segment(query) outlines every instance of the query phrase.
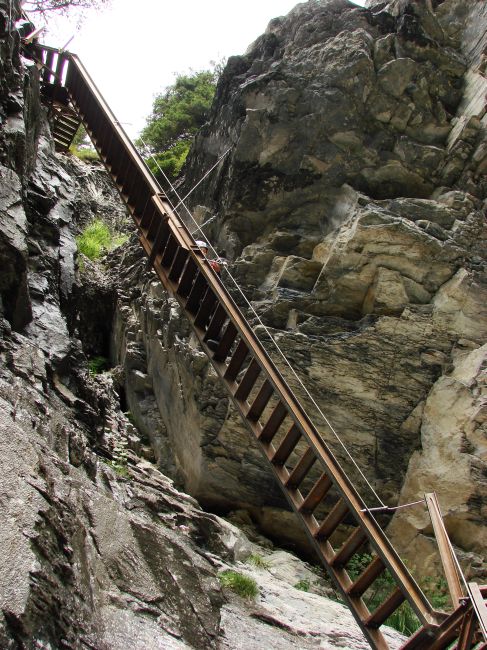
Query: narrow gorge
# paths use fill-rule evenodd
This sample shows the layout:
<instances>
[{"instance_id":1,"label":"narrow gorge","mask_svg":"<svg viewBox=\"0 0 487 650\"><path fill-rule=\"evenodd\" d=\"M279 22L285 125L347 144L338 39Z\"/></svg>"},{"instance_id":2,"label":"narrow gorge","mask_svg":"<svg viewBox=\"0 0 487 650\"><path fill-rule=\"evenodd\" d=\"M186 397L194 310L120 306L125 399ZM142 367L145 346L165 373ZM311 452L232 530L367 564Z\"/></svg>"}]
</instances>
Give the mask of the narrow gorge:
<instances>
[{"instance_id":1,"label":"narrow gorge","mask_svg":"<svg viewBox=\"0 0 487 650\"><path fill-rule=\"evenodd\" d=\"M209 119L195 138L177 190L189 207L180 214L197 240L204 237L227 262L220 277L369 506L408 504L436 491L450 537L467 579L486 582L487 396L487 8L482 0L370 0L364 9L346 0L309 0L272 22L243 55L230 57L221 75ZM0 546L0 647L5 648L223 648L368 648L350 613L336 598L268 466L227 396L176 301L166 293L143 253L129 216L102 164L55 152L48 107L42 99L39 67L22 53L20 33L11 26L22 13L19 1L0 0ZM396 549L424 589L441 583L442 570L428 510L421 504L400 510L382 522ZM97 217L128 238L95 263L78 253L77 236ZM255 579L258 596L242 600L225 587L221 575L230 570ZM90 359L107 357L109 370L90 373ZM399 648L405 637L392 629L386 633L391 648ZM201 185L199 179L222 158Z\"/></svg>"}]
</instances>

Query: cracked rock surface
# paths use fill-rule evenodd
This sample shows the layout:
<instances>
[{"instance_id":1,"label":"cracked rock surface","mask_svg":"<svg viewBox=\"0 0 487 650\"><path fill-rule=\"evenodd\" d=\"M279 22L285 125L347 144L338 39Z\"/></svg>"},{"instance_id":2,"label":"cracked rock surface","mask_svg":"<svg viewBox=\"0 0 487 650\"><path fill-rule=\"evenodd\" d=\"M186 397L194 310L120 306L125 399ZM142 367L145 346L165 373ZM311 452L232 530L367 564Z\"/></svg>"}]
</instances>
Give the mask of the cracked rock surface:
<instances>
[{"instance_id":1,"label":"cracked rock surface","mask_svg":"<svg viewBox=\"0 0 487 650\"><path fill-rule=\"evenodd\" d=\"M230 154L191 196L193 214L200 223L217 216L204 230L253 304L251 313L225 270L222 278L332 448L371 506L376 500L292 372L298 374L379 495L389 505L420 499L425 491L437 491L448 528L471 576L485 576L485 481L483 353L487 333L486 218L486 11L484 3L399 1L371 2L363 9L344 0L321 0L298 5L286 17L276 18L243 55L230 58L220 80L210 118L196 138L186 169L187 192L230 146ZM301 548L305 545L262 459L221 390L175 304L143 270L143 262L127 250L123 266L131 291L122 291L114 332L116 358L127 365L126 391L131 405L145 404L139 419L152 434L158 464L202 503L224 512L244 507L267 534ZM438 559L432 550L431 530L422 516L404 510L389 532L419 574L438 571ZM291 364L288 369L269 340L270 332ZM454 380L460 362L468 388ZM409 531L407 544L400 538L403 524ZM455 463L462 468L461 477L452 474Z\"/></svg>"},{"instance_id":2,"label":"cracked rock surface","mask_svg":"<svg viewBox=\"0 0 487 650\"><path fill-rule=\"evenodd\" d=\"M50 648L113 650L237 648L247 638L246 648L294 648L362 646L362 636L347 609L335 603L325 615L332 589L311 565L273 547L241 512L248 536L233 524L203 510L193 497L177 489L154 463L162 447L148 445L149 433L164 440L164 429L145 425L162 421L145 366L146 351L129 329L124 330L126 365L95 376L88 372L88 358L101 353L108 354L118 285L102 266L78 261L75 235L96 215L102 215L112 224L123 228L127 216L102 170L55 153L45 109L40 101L38 71L29 60L20 58L18 34L0 33L0 584L0 647L6 650ZM257 578L261 588L255 602L248 602L222 590L217 574L224 568L257 574L248 563L250 555L265 555L270 566ZM0 30L5 26L10 10L14 19L20 16L20 2L0 0ZM124 306L125 294L135 300L140 290L135 286L120 294L118 318L128 319L131 311ZM133 257L134 273L141 267L140 260L129 245L122 254ZM310 593L305 595L293 586L302 579L310 583ZM392 647L400 646L401 636L391 631ZM200 356L195 363L195 376L205 366ZM301 602L301 611L289 609L289 601ZM131 384L125 396L123 386L127 375ZM116 260L123 252L111 253Z\"/></svg>"}]
</instances>

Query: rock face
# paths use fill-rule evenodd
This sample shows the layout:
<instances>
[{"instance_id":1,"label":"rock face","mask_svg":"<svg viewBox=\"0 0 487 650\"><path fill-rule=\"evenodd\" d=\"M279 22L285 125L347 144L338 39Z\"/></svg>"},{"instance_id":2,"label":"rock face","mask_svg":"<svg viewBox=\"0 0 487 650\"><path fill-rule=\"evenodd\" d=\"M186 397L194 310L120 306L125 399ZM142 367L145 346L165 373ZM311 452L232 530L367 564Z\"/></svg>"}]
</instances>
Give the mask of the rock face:
<instances>
[{"instance_id":1,"label":"rock face","mask_svg":"<svg viewBox=\"0 0 487 650\"><path fill-rule=\"evenodd\" d=\"M193 212L201 224L210 214L218 217L204 230L219 252L230 259L230 272L253 303L250 310L226 271L222 279L242 307L335 452L372 506L377 502L318 410L323 412L382 499L391 505L420 498L432 488L438 493L453 540L465 550L478 555L485 546L485 453L480 355L486 340L486 150L485 77L487 13L483 2L372 1L364 10L344 0L321 0L298 5L287 17L275 19L243 56L231 57L220 80L210 119L197 137L187 166L185 192L189 190L229 147L230 154L191 196ZM174 304L164 296L155 282L139 270L137 294L123 298L115 330L117 357L124 361L126 332L139 365L126 386L131 404L148 404L147 429L154 430L158 463L201 501L219 510L246 507L269 534L286 535L299 543L270 475L194 343ZM432 546L426 518L404 510L390 528L393 538L423 573L435 564L428 551L422 564L417 549ZM287 367L269 337L271 333L289 361ZM486 571L480 559L472 557L477 566L475 573ZM306 385L314 401L303 391L300 380Z\"/></svg>"},{"instance_id":2,"label":"rock face","mask_svg":"<svg viewBox=\"0 0 487 650\"><path fill-rule=\"evenodd\" d=\"M125 413L124 395L117 392L124 373L114 371L93 377L88 372L87 355L107 353L117 285L102 269L85 261L83 273L78 269L75 234L97 214L120 226L127 217L102 171L55 153L44 108L39 99L38 69L19 56L19 37L10 20L20 16L19 2L0 3L0 505L0 647L9 650L20 648L178 649L237 648L247 638L246 648L344 647L344 643L363 648L362 636L345 608L335 602L323 618L332 589L303 562L281 551L271 551L272 543L253 532L251 541L236 526L202 510L192 497L180 492L147 458L154 457L143 444L146 431L138 432ZM143 346L126 325L124 362L135 415L154 413L155 422L161 420L144 366ZM269 568L259 572L260 595L250 603L222 590L217 572L229 567L248 574L259 573L244 562L252 555L268 557ZM140 258L129 246L123 255L134 260L125 277L144 277ZM130 324L122 303L127 297L138 298L138 287L121 292L119 318ZM390 630L391 648L402 644L400 635ZM303 595L295 583L305 579L311 592ZM288 607L290 599L302 609L295 612ZM145 391L147 400L134 400ZM112 253L113 259L120 259L120 251Z\"/></svg>"},{"instance_id":3,"label":"rock face","mask_svg":"<svg viewBox=\"0 0 487 650\"><path fill-rule=\"evenodd\" d=\"M486 9L483 2L371 2L365 10L343 0L321 0L300 5L285 18L275 19L244 56L231 58L220 82L210 122L197 138L186 172L188 190L229 146L230 154L192 196L198 220L217 214L206 234L230 260L230 270L253 304L247 304L227 272L221 276L319 426L320 409L333 427L323 422L321 432L373 506L375 500L334 434L339 434L374 488L389 505L417 500L426 491L437 491L450 535L470 576L485 578L485 512L486 224L487 160L485 100ZM273 547L261 532L302 549L306 547L262 458L243 428L177 308L148 270L135 240L104 258L107 273L87 263L83 275L77 270L75 233L100 212L121 224L127 217L98 171L54 153L35 66L20 58L18 33L9 31L9 10L18 18L20 6L0 0L0 266L0 543L0 643L1 647L218 648L260 648L363 647L350 616L337 604L324 604L329 590L304 563ZM388 528L396 545L420 575L438 571L431 528L423 508L400 511ZM252 575L261 588L258 601L246 604L222 589L217 574L228 567ZM109 353L118 368L99 377L89 377L85 355ZM251 540L232 524L202 510L195 498L248 529ZM267 567L252 568L244 562L254 554L266 556ZM295 588L303 580L310 583L309 595ZM391 648L403 642L391 633Z\"/></svg>"}]
</instances>

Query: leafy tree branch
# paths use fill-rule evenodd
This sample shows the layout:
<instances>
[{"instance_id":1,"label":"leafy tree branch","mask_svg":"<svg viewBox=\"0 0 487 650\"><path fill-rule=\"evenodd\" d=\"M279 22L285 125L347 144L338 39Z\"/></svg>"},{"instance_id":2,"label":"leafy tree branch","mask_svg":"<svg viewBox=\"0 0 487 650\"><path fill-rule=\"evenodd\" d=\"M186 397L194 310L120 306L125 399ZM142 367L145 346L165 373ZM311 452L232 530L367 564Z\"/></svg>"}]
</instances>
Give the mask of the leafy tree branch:
<instances>
[{"instance_id":1,"label":"leafy tree branch","mask_svg":"<svg viewBox=\"0 0 487 650\"><path fill-rule=\"evenodd\" d=\"M25 0L22 5L22 8L29 13L36 13L41 15L45 15L52 12L57 12L63 14L67 14L70 10L77 9L84 10L92 8L99 9L109 4L111 0Z\"/></svg>"},{"instance_id":2,"label":"leafy tree branch","mask_svg":"<svg viewBox=\"0 0 487 650\"><path fill-rule=\"evenodd\" d=\"M150 168L157 177L161 177L160 167L172 182L180 172L190 148L193 137L206 121L215 92L217 80L223 66L222 62L214 65L214 69L177 75L175 82L155 98L152 111L137 143L142 150Z\"/></svg>"}]
</instances>

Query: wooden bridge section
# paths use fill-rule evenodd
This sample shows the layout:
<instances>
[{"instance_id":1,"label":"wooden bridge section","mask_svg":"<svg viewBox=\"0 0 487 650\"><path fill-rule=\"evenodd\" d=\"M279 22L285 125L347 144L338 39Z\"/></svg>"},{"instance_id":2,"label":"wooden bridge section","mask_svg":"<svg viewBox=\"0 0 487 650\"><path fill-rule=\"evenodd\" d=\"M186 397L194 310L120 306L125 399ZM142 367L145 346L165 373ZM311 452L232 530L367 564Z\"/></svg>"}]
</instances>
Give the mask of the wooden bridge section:
<instances>
[{"instance_id":1,"label":"wooden bridge section","mask_svg":"<svg viewBox=\"0 0 487 650\"><path fill-rule=\"evenodd\" d=\"M487 590L476 592L477 607L468 593L451 615L440 614L433 609L324 441L202 253L184 224L172 210L168 201L77 57L38 45L37 53L44 94L52 106L54 136L59 150L67 149L77 121L82 121L130 212L149 261L166 290L177 300L189 320L198 339L250 433L258 443L290 505L302 524L311 544L372 647L380 650L389 648L381 628L406 600L420 621L419 631L403 645L403 650L441 650L449 648L460 650L487 648L482 632L484 625L478 613ZM368 595L376 590L387 572L394 586L369 608ZM349 569L354 557L366 549L370 559L358 575Z\"/></svg>"}]
</instances>

